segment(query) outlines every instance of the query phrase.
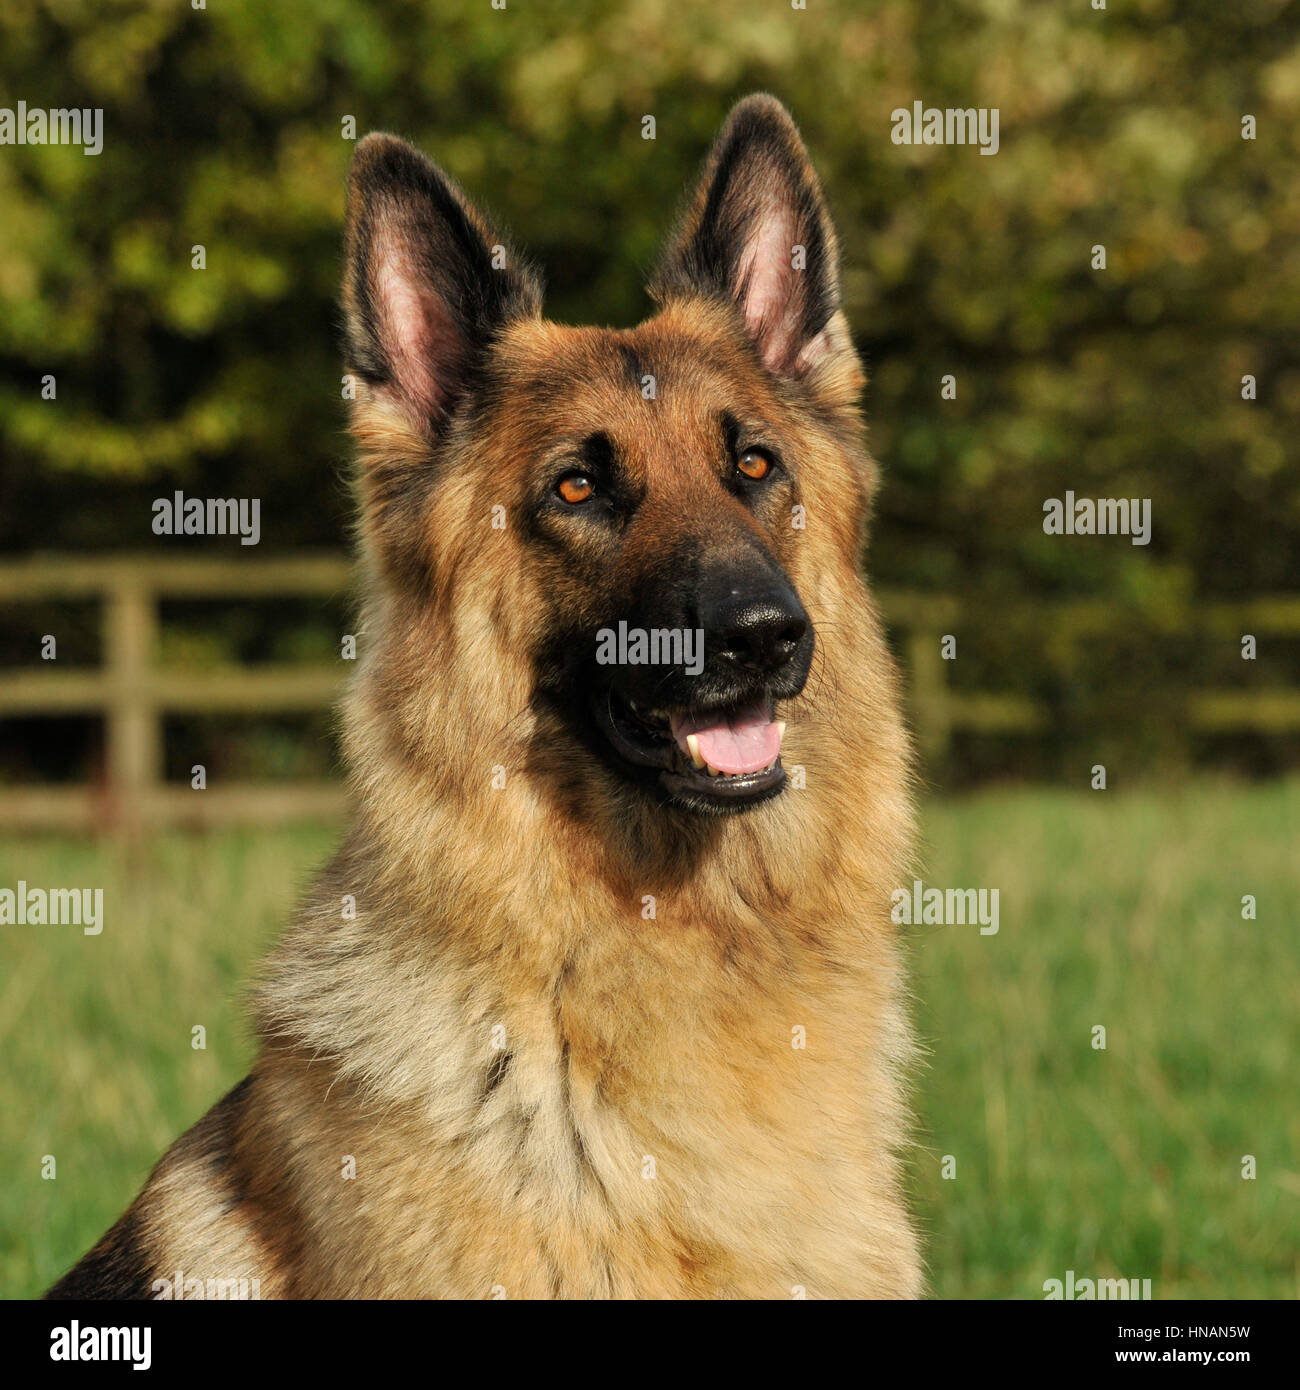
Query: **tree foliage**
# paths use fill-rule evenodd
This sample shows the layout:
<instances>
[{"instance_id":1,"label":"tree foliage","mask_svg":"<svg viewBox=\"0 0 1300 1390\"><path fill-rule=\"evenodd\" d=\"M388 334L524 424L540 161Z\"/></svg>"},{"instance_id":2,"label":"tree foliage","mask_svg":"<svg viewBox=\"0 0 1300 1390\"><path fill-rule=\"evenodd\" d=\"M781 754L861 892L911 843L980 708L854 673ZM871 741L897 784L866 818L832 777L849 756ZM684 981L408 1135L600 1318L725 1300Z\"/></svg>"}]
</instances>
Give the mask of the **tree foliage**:
<instances>
[{"instance_id":1,"label":"tree foliage","mask_svg":"<svg viewBox=\"0 0 1300 1390\"><path fill-rule=\"evenodd\" d=\"M996 615L1028 596L1095 594L1155 615L1209 597L1295 589L1300 511L1294 440L1300 394L1300 48L1294 5L1281 0L1112 0L1106 9L1020 0L916 0L676 3L666 0L434 3L423 0L214 0L198 11L180 0L9 0L0 13L0 70L8 102L104 108L105 148L97 158L70 147L0 147L0 536L8 549L149 545L150 498L172 489L263 498L264 551L343 541L347 516L335 301L349 119L412 137L509 226L547 272L549 313L564 320L631 324L646 310L641 283L674 209L730 102L751 89L772 89L795 113L823 176L842 237L848 310L871 373L868 418L885 479L870 564L887 584L955 592ZM1152 499L1153 542L1044 535L1043 500L1075 494ZM893 144L890 113L919 100L928 106L997 108L1000 149ZM41 399L46 373L57 378L57 400Z\"/></svg>"}]
</instances>

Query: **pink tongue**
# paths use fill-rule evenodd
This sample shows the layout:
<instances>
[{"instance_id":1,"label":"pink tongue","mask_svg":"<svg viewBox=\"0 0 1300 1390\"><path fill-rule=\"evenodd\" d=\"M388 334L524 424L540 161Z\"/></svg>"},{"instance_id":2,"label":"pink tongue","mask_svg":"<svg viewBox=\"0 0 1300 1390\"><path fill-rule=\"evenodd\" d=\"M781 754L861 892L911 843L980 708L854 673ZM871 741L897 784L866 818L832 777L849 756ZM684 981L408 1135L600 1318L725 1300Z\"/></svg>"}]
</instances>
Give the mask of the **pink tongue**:
<instances>
[{"instance_id":1,"label":"pink tongue","mask_svg":"<svg viewBox=\"0 0 1300 1390\"><path fill-rule=\"evenodd\" d=\"M698 739L699 752L708 764L724 773L732 775L755 772L771 764L780 753L781 735L765 706L756 705L737 712L728 719L671 715L672 733L679 748L689 757L688 736L694 734Z\"/></svg>"}]
</instances>

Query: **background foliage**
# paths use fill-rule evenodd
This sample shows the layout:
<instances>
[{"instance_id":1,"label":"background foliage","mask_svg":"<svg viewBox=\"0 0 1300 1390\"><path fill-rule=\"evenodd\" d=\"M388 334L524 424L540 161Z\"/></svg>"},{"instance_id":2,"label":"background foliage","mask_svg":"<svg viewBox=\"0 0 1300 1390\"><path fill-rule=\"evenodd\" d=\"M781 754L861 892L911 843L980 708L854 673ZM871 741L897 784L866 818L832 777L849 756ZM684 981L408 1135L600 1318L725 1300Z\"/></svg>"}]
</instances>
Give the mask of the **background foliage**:
<instances>
[{"instance_id":1,"label":"background foliage","mask_svg":"<svg viewBox=\"0 0 1300 1390\"><path fill-rule=\"evenodd\" d=\"M729 103L756 87L777 92L797 116L825 180L842 236L848 309L872 375L868 402L874 448L886 471L871 565L882 583L965 595L961 679L1054 699L1060 736L1044 761L1021 765L1007 748L970 756L973 767L1051 772L1074 760L1078 737L1102 724L1155 756L1177 709L1172 695L1225 661L1212 642L1190 651L1157 639L1172 617L1204 600L1299 588L1300 494L1293 444L1300 394L1300 40L1294 3L1115 0L1107 10L1015 0L900 0L674 4L666 0L434 3L422 0L215 0L203 11L173 0L8 0L0 15L0 85L9 104L103 106L105 152L33 147L0 149L0 536L5 550L182 547L207 543L152 537L150 501L169 492L262 498L263 554L345 542L348 518L335 302L349 117L414 138L508 225L546 268L553 317L628 325L645 311L641 276ZM1042 501L1064 494L1152 498L1153 544L1042 534ZM912 103L999 108L1001 151L892 145L890 111ZM1096 595L1115 605L1113 624L1078 641L1045 638L1031 620L1031 599ZM1300 670L1296 645L1272 642L1248 671L1229 660L1232 680L1293 684ZM1255 769L1293 760L1298 749L1279 740L1228 755ZM239 635L220 624L201 639L237 652ZM44 372L58 377L57 402L39 399ZM943 373L958 377L957 400L939 398ZM192 245L207 247L207 270L190 269ZM1107 270L1090 269L1092 245L1107 247ZM1258 400L1241 399L1245 373L1258 377ZM641 139L642 115L656 115L657 140ZM1242 115L1256 116L1258 139L1241 139Z\"/></svg>"}]
</instances>

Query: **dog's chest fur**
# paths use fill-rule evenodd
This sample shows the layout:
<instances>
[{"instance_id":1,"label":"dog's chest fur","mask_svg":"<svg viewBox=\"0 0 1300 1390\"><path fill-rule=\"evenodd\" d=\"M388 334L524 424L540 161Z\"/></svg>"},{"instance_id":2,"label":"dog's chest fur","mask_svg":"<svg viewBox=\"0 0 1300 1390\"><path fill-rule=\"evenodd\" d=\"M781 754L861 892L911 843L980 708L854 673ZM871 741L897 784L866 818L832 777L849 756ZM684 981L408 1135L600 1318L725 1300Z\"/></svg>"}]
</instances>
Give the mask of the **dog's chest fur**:
<instances>
[{"instance_id":1,"label":"dog's chest fur","mask_svg":"<svg viewBox=\"0 0 1300 1390\"><path fill-rule=\"evenodd\" d=\"M638 918L605 925L543 981L519 958L512 988L447 942L435 965L408 948L357 954L358 970L387 1002L383 1037L358 1016L349 1039L347 958L362 936L336 938L328 968L330 1005L315 1038L309 1000L298 1017L299 1047L266 1053L258 1083L265 1114L285 1118L294 1146L285 1155L303 1210L329 1210L298 1275L313 1292L455 1297L762 1296L906 1294L916 1273L910 1235L892 1189L893 1148L902 1134L890 1044L905 1045L895 1004L862 972L827 967L813 948L771 944L764 960L693 929Z\"/></svg>"},{"instance_id":2,"label":"dog's chest fur","mask_svg":"<svg viewBox=\"0 0 1300 1390\"><path fill-rule=\"evenodd\" d=\"M870 1031L881 1038L880 1002L863 999L855 1016L827 1012L815 986L743 1005L715 959L649 1000L629 979L586 980L576 964L533 1004L494 999L470 980L446 981L446 1005L383 1084L372 1089L300 1054L267 1074L276 1113L294 1116L297 1179L311 1192L305 1206L332 1212L306 1276L329 1287L336 1260L356 1291L356 1250L372 1251L367 1280L373 1293L478 1297L754 1295L905 1293L894 1283L902 1228L879 1219L888 1173L868 1156L895 1137L879 1133L881 1116L895 1112L888 1077L872 1066L861 1044ZM394 976L388 998L420 986ZM298 1120L308 1114L313 1143L304 1146Z\"/></svg>"}]
</instances>

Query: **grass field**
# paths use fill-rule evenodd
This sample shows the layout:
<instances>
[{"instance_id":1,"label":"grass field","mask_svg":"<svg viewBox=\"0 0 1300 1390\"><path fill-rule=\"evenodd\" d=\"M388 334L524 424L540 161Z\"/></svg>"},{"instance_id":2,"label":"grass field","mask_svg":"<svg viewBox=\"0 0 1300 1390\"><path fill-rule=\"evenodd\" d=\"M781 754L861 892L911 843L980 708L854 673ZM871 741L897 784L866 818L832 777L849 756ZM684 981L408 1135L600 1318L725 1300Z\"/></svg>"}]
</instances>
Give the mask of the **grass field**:
<instances>
[{"instance_id":1,"label":"grass field","mask_svg":"<svg viewBox=\"0 0 1300 1390\"><path fill-rule=\"evenodd\" d=\"M1300 1127L1295 1067L1300 1051L1300 783L1252 786L1203 781L1162 793L996 791L926 806L923 876L928 885L1000 889L1000 932L982 937L974 927L912 927L917 1022L929 1056L917 1087L920 1144L911 1175L936 1296L1038 1298L1048 1277L1151 1278L1154 1298L1300 1295ZM305 877L333 844L331 829L166 837L132 856L108 846L54 839L0 840L0 885L103 885L107 928L96 938L72 928L0 926L0 1294L36 1294L78 1257L126 1205L163 1149L241 1075L250 1059L240 995ZM1241 920L1245 893L1257 897L1258 921ZM1242 1155L1254 1155L1258 1178L1242 1179ZM41 1179L44 1155L56 1157L57 1179ZM206 1028L206 1050L190 1047L194 1026ZM1094 1026L1106 1027L1106 1050L1093 1049ZM955 1177L940 1176L945 1155L955 1160Z\"/></svg>"}]
</instances>

